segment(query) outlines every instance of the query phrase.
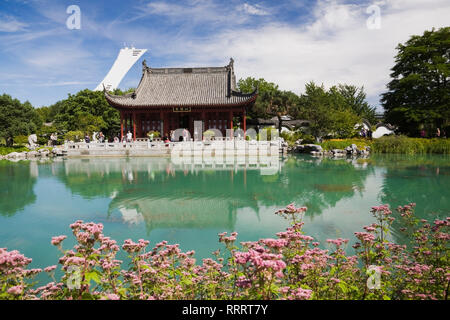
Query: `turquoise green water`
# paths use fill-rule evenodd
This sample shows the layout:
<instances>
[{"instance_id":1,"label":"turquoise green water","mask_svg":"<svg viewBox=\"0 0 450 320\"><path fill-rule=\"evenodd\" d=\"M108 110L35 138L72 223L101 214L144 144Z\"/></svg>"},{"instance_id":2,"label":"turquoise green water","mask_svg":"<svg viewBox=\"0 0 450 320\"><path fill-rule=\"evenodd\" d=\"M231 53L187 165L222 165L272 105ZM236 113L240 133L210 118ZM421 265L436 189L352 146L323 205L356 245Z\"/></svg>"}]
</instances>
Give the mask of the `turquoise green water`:
<instances>
[{"instance_id":1,"label":"turquoise green water","mask_svg":"<svg viewBox=\"0 0 450 320\"><path fill-rule=\"evenodd\" d=\"M80 219L104 224L104 233L121 242L126 239L149 239L152 245L162 240L180 244L183 250L195 249L197 258L209 257L218 246L217 234L224 231L238 231L240 241L258 240L263 237L275 237L275 233L285 229L289 223L273 213L291 202L309 208L304 220L306 233L320 240L341 237L354 240L353 233L374 221L369 212L371 206L386 203L394 207L412 202L417 202L417 215L427 219L441 218L450 214L450 158L446 156L374 156L370 159L353 161L325 159L321 161L307 156L289 157L282 160L274 175L254 167L244 169L239 166L221 168L186 166L175 166L170 159L141 158L127 159L61 159L41 163L20 161L15 163L0 160L0 247L19 250L33 260L32 267L43 267L57 263L60 253L50 243L51 237L63 234L70 235L64 244L66 248L73 244L69 224ZM393 224L392 236L402 242L397 231L401 226Z\"/></svg>"}]
</instances>

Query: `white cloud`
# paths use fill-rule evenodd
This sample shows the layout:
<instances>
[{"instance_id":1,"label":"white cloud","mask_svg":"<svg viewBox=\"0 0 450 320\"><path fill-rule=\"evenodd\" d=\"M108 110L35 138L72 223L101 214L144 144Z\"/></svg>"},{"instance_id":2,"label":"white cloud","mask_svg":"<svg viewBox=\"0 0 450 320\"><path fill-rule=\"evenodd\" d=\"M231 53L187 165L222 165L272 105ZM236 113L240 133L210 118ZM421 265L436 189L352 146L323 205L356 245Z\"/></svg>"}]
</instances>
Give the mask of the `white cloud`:
<instances>
[{"instance_id":1,"label":"white cloud","mask_svg":"<svg viewBox=\"0 0 450 320\"><path fill-rule=\"evenodd\" d=\"M154 2L150 2L143 8L136 8L142 12L137 16L140 18L148 17L148 15L154 15L163 16L172 19L178 23L182 22L186 22L190 25L200 24L205 27L205 23L217 25L225 24L226 25L237 25L245 23L249 20L249 15L261 15L265 14L264 10L258 6L253 6L246 4L237 7L229 5L228 3L219 2L208 0L189 0L179 4L174 4L161 1Z\"/></svg>"},{"instance_id":2,"label":"white cloud","mask_svg":"<svg viewBox=\"0 0 450 320\"><path fill-rule=\"evenodd\" d=\"M413 0L387 0L377 3L384 4L381 8L381 30L369 30L365 24L369 16L366 12L366 6L346 4L339 1L329 1L319 0L311 23L295 26L282 23L270 23L254 28L236 28L232 30L224 30L212 38L201 41L195 41L190 38L177 41L164 48L169 52L177 52L185 57L184 64L201 65L217 63L218 58L225 63L230 56L235 58L237 77L263 77L267 80L279 84L281 88L299 93L303 91L305 83L312 80L318 83L324 83L327 87L343 82L365 87L371 102L375 105L389 80L390 69L393 65L397 44L407 41L412 34L421 34L426 30L447 26L450 13L450 2L438 0L425 1Z\"/></svg>"},{"instance_id":3,"label":"white cloud","mask_svg":"<svg viewBox=\"0 0 450 320\"><path fill-rule=\"evenodd\" d=\"M247 3L245 3L241 6L239 6L239 9L251 15L255 15L262 16L269 15L269 12L264 9L259 5L251 5Z\"/></svg>"},{"instance_id":4,"label":"white cloud","mask_svg":"<svg viewBox=\"0 0 450 320\"><path fill-rule=\"evenodd\" d=\"M0 13L0 32L12 32L23 31L27 26L27 24L22 22L18 21L15 17L7 15L1 15Z\"/></svg>"}]
</instances>

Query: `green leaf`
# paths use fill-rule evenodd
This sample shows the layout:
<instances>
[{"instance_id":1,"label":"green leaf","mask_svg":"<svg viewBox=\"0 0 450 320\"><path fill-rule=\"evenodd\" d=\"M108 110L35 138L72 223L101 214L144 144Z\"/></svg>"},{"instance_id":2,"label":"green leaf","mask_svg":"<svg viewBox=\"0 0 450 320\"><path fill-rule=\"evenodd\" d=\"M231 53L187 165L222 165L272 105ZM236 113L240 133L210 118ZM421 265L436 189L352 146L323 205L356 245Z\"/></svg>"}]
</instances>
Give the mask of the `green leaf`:
<instances>
[{"instance_id":1,"label":"green leaf","mask_svg":"<svg viewBox=\"0 0 450 320\"><path fill-rule=\"evenodd\" d=\"M85 275L85 278L88 283L92 280L98 284L101 283L101 278L99 272L97 270L93 270L95 271L90 272Z\"/></svg>"},{"instance_id":2,"label":"green leaf","mask_svg":"<svg viewBox=\"0 0 450 320\"><path fill-rule=\"evenodd\" d=\"M338 283L339 288L341 289L343 293L347 293L348 291L348 290L347 286L345 282L342 281Z\"/></svg>"}]
</instances>

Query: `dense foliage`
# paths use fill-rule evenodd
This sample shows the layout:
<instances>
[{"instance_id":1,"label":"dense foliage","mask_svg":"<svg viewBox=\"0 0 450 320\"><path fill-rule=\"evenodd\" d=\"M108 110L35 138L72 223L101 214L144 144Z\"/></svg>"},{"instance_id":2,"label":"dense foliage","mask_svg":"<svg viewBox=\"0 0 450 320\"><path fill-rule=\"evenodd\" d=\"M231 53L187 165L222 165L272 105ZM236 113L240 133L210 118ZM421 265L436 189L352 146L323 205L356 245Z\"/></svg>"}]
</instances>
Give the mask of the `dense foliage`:
<instances>
[{"instance_id":1,"label":"dense foliage","mask_svg":"<svg viewBox=\"0 0 450 320\"><path fill-rule=\"evenodd\" d=\"M324 150L328 150L329 151L335 149L342 149L342 150L351 145L354 144L356 145L358 149L362 149L367 146L372 148L373 142L373 140L365 139L358 139L354 138L356 139L334 139L326 140L321 143L320 144Z\"/></svg>"},{"instance_id":2,"label":"dense foliage","mask_svg":"<svg viewBox=\"0 0 450 320\"><path fill-rule=\"evenodd\" d=\"M373 148L374 152L379 153L388 153L411 154L450 154L450 141L447 139L431 139L413 138L409 138L405 136L387 136L389 137L384 137L374 140L373 144Z\"/></svg>"},{"instance_id":3,"label":"dense foliage","mask_svg":"<svg viewBox=\"0 0 450 320\"><path fill-rule=\"evenodd\" d=\"M290 91L281 91L276 84L268 82L263 79L246 78L242 79L238 82L239 89L243 92L251 92L256 88L258 88L259 95L252 110L249 113L252 118L262 118L267 119L275 116L278 120L278 129L280 133L283 121L282 117L288 115L295 119L306 119L310 121L309 133L318 138L330 135L337 137L350 137L355 135L357 131L354 126L364 120L375 123L375 109L368 104L366 100L366 95L363 88L358 88L351 85L340 84L332 87L327 91L323 85L319 86L312 82L305 85L305 93L299 96Z\"/></svg>"},{"instance_id":4,"label":"dense foliage","mask_svg":"<svg viewBox=\"0 0 450 320\"><path fill-rule=\"evenodd\" d=\"M62 250L62 242L68 237L64 236L53 237L51 242L61 250L63 255L59 260L64 274L58 282L54 277L56 265L42 269L26 269L32 260L15 251L0 248L0 299L7 299L173 299L435 299L447 300L450 280L449 256L448 250L450 218L431 222L416 219L413 214L415 203L396 209L403 225L401 231L411 238L410 247L389 242L390 227L394 220L391 210L385 205L372 208L374 222L364 228L364 232L354 232L358 241L353 246L356 255L347 255L345 249L349 239L330 239L326 241L329 249L321 249L316 241L302 232L302 217L307 208L290 205L275 213L292 221L292 225L286 231L277 233L277 239L263 239L253 242L241 242L241 246L236 245L237 233L219 233L219 241L225 245L225 255L219 250L213 253L216 259L206 258L199 265L194 258L195 251L182 252L177 245L169 245L166 241L156 244L153 249L148 249L149 242L141 239L137 243L126 239L121 248L128 253L130 263L128 270L121 270L122 261L115 259L120 249L116 242L103 234L103 225L78 221L70 226L78 244L71 250ZM32 285L32 279L43 271L49 273L55 281L37 288Z\"/></svg>"},{"instance_id":5,"label":"dense foliage","mask_svg":"<svg viewBox=\"0 0 450 320\"><path fill-rule=\"evenodd\" d=\"M361 116L357 115L345 102L345 100L340 94L338 90L334 87L327 92L323 86L318 86L312 82L306 85L306 91L300 98L300 114L302 114L304 119L308 119L310 123L309 129L311 134L319 139L330 134L337 138L344 138L354 136L357 132L356 124L361 121Z\"/></svg>"},{"instance_id":6,"label":"dense foliage","mask_svg":"<svg viewBox=\"0 0 450 320\"><path fill-rule=\"evenodd\" d=\"M259 94L255 103L253 107L248 113L248 117L252 119L261 118L266 119L270 118L266 111L266 104L263 99L264 95L273 93L274 92L280 92L278 85L271 82L267 82L264 78L256 79L251 77L247 77L247 78L239 80L237 84L240 91L244 93L252 93L256 88Z\"/></svg>"},{"instance_id":7,"label":"dense foliage","mask_svg":"<svg viewBox=\"0 0 450 320\"><path fill-rule=\"evenodd\" d=\"M434 134L438 128L448 130L450 126L450 38L450 26L437 30L427 31L421 36L413 36L404 44L399 44L397 48L398 52L395 58L395 65L392 69L392 79L388 86L389 91L382 95L382 103L385 110L386 121L399 126L400 131L405 134L418 136L419 132L423 129Z\"/></svg>"},{"instance_id":8,"label":"dense foliage","mask_svg":"<svg viewBox=\"0 0 450 320\"><path fill-rule=\"evenodd\" d=\"M369 140L371 139L334 139L326 140L320 143L324 150L343 149L354 144L360 149L364 148L366 146L370 147L373 153L410 154L408 155L417 154L450 154L450 141L447 139L434 139L412 138L404 136L386 136L378 139Z\"/></svg>"},{"instance_id":9,"label":"dense foliage","mask_svg":"<svg viewBox=\"0 0 450 320\"><path fill-rule=\"evenodd\" d=\"M86 89L74 95L69 94L68 98L57 103L58 107L58 112L54 118L54 123L60 130L71 131L80 131L86 134L91 134L95 131L103 131L107 138L120 132L120 119L118 111L110 106L104 97L103 91L93 91Z\"/></svg>"},{"instance_id":10,"label":"dense foliage","mask_svg":"<svg viewBox=\"0 0 450 320\"><path fill-rule=\"evenodd\" d=\"M0 95L0 138L4 139L7 147L13 146L15 136L22 135L28 135L35 132L41 125L42 120L29 102L21 103L18 99L14 99L10 96L6 94Z\"/></svg>"}]
</instances>

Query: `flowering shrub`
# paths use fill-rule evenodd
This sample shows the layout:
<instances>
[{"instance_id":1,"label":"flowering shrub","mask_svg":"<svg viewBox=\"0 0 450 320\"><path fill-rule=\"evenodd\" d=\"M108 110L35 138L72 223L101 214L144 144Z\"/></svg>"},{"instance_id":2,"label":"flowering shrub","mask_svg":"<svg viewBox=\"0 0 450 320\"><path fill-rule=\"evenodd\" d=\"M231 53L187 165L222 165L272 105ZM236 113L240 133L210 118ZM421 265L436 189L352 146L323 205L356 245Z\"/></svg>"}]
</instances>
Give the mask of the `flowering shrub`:
<instances>
[{"instance_id":1,"label":"flowering shrub","mask_svg":"<svg viewBox=\"0 0 450 320\"><path fill-rule=\"evenodd\" d=\"M307 208L297 208L292 204L275 213L292 221L286 231L277 233L275 239L263 239L253 242L242 242L240 246L236 246L237 232L219 234L219 241L226 248L222 254L220 249L214 252L215 259L203 259L201 263L196 263L194 251L182 252L177 244L171 246L165 241L158 243L150 250L149 242L141 239L137 243L127 239L121 247L115 241L103 235L103 225L78 221L70 226L78 244L72 250L63 250L62 245L67 236L53 237L51 241L63 254L59 261L63 274L59 282L55 278L56 264L42 269L27 269L32 260L15 251L0 248L0 299L94 299L98 300L141 299L280 299L294 300L313 299L447 299L450 279L448 244L450 219L436 220L432 223L414 218L414 204L397 208L405 233L411 237L411 246L399 245L389 241L390 226L394 220L390 208L385 204L371 209L375 222L354 235L359 240L353 246L356 254L351 256L345 254L349 239L330 239L326 241L328 249L321 249L316 241L302 232L302 217ZM33 280L40 272L47 272L54 281L38 288ZM130 261L128 270L121 270L122 262L115 258L120 249L127 253ZM379 283L372 284L376 270L380 277Z\"/></svg>"}]
</instances>

